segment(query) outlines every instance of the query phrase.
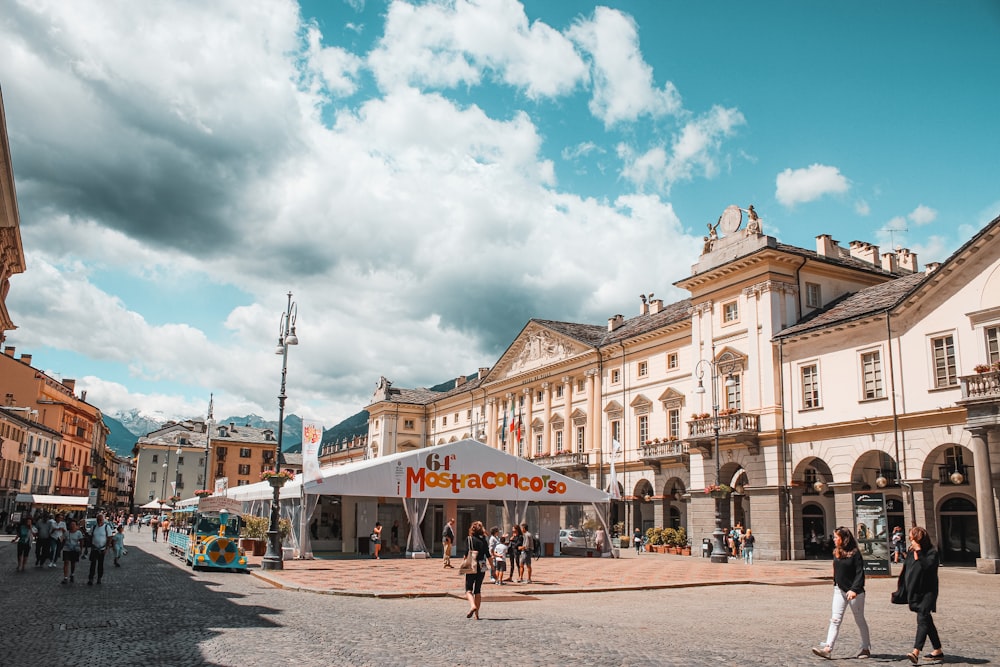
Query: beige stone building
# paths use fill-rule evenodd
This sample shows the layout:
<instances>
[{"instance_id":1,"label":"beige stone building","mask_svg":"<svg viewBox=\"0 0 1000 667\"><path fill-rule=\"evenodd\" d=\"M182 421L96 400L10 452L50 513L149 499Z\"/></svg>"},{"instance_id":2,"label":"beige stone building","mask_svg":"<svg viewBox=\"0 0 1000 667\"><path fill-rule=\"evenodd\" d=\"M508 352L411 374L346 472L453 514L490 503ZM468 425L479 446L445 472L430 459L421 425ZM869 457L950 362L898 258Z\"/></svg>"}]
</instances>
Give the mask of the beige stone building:
<instances>
[{"instance_id":1,"label":"beige stone building","mask_svg":"<svg viewBox=\"0 0 1000 667\"><path fill-rule=\"evenodd\" d=\"M25 271L25 259L21 242L19 223L19 217L13 170L10 153L2 95L0 91L0 344L5 340L5 332L16 328L6 307L6 299L10 286L10 278L14 275Z\"/></svg>"},{"instance_id":2,"label":"beige stone building","mask_svg":"<svg viewBox=\"0 0 1000 667\"><path fill-rule=\"evenodd\" d=\"M722 236L708 238L689 275L674 283L690 296L671 304L643 295L636 317L610 316L607 326L531 319L497 362L445 392L399 388L383 377L369 407L368 448L380 455L471 437L606 490L619 489L624 499L612 508L612 520L629 532L654 526L685 527L696 547L714 531L716 502L705 490L718 481L734 491L718 503L723 527L738 524L754 528L757 557L784 560L816 555L812 534L828 535L837 524L853 525L853 498L866 491L885 493L889 523L927 525L948 562L976 562L987 572L998 569L996 474L990 470L1000 448L998 371L997 328L1000 324L1000 217L942 264L921 269L908 249L881 254L877 246L855 240L844 248L829 235L819 235L815 250L793 247L765 234L755 218L744 227L740 209L730 206L721 220ZM563 509L556 521L564 527L581 519Z\"/></svg>"}]
</instances>

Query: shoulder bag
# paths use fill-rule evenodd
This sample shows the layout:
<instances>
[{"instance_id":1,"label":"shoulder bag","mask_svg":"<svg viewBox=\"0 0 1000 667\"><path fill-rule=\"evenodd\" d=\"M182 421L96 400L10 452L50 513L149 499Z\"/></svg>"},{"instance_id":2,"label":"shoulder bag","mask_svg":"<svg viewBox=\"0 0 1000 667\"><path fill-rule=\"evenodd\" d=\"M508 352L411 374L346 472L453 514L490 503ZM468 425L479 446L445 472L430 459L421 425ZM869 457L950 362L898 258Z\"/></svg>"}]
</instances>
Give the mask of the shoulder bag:
<instances>
[{"instance_id":1,"label":"shoulder bag","mask_svg":"<svg viewBox=\"0 0 1000 667\"><path fill-rule=\"evenodd\" d=\"M472 541L470 536L468 539L468 549L466 554L461 562L459 569L459 575L473 574L477 574L479 570L478 555L478 551L472 549Z\"/></svg>"}]
</instances>

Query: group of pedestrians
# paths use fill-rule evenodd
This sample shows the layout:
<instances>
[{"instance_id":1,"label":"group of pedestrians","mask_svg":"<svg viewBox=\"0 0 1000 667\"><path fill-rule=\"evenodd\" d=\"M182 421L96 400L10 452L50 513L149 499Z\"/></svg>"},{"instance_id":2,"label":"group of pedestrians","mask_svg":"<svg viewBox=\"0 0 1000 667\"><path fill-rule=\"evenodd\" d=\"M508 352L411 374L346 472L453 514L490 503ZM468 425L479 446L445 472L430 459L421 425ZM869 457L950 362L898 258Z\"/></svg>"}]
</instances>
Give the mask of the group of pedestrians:
<instances>
[{"instance_id":1,"label":"group of pedestrians","mask_svg":"<svg viewBox=\"0 0 1000 667\"><path fill-rule=\"evenodd\" d=\"M898 578L896 592L892 594L891 603L905 604L916 613L917 627L913 648L906 656L913 665L920 664L920 654L927 640L931 642L932 652L924 656L925 664L942 663L944 658L941 642L932 617L938 596L938 568L940 564L938 553L933 547L926 529L915 525L908 533L909 546L903 559L903 568ZM839 527L834 531L833 588L832 614L826 640L811 651L820 658L831 659L842 621L848 607L850 608L860 633L861 645L855 657L864 659L872 656L869 630L865 615L865 579L863 558L859 544L849 528Z\"/></svg>"},{"instance_id":2,"label":"group of pedestrians","mask_svg":"<svg viewBox=\"0 0 1000 667\"><path fill-rule=\"evenodd\" d=\"M475 521L470 527L466 544L468 554L475 553L473 572L465 572L465 590L470 606L466 617L479 619L482 598L481 591L487 572L491 582L502 586L505 582L513 582L515 567L518 572L518 583L524 583L532 583L532 560L537 541L526 523L512 525L509 533L501 533L500 527L492 527L488 537L482 521ZM442 536L444 550L444 567L450 568L450 549L454 542L454 518L447 523ZM505 579L508 561L510 565L509 577Z\"/></svg>"},{"instance_id":3,"label":"group of pedestrians","mask_svg":"<svg viewBox=\"0 0 1000 667\"><path fill-rule=\"evenodd\" d=\"M120 560L124 553L124 525L115 526L106 521L104 513L98 513L93 528L88 532L84 517L72 517L68 519L61 513L54 514L42 513L35 516L27 515L23 516L15 529L13 541L16 545L17 565L16 571L25 572L34 545L35 568L57 568L62 560L62 584L74 583L77 565L81 559L90 559L88 585L93 585L96 577L96 583L101 585L104 574L105 553L112 552L115 567L120 567Z\"/></svg>"}]
</instances>

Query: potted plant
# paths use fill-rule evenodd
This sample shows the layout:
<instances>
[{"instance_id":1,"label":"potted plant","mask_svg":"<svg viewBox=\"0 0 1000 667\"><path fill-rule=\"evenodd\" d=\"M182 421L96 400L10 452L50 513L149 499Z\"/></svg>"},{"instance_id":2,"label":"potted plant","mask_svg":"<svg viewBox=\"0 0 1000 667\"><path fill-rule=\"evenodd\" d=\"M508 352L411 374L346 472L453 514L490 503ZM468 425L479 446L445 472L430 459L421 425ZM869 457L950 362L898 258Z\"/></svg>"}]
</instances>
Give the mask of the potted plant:
<instances>
[{"instance_id":1,"label":"potted plant","mask_svg":"<svg viewBox=\"0 0 1000 667\"><path fill-rule=\"evenodd\" d=\"M648 550L652 552L658 552L661 544L661 532L659 528L652 527L646 530L647 546Z\"/></svg>"},{"instance_id":2,"label":"potted plant","mask_svg":"<svg viewBox=\"0 0 1000 667\"><path fill-rule=\"evenodd\" d=\"M667 550L668 550L672 553L675 546L676 538L676 530L673 528L666 528L662 530L663 534L663 541Z\"/></svg>"},{"instance_id":3,"label":"potted plant","mask_svg":"<svg viewBox=\"0 0 1000 667\"><path fill-rule=\"evenodd\" d=\"M294 473L289 470L277 470L269 469L263 471L260 476L261 480L269 482L273 486L280 487L284 485L285 483L294 479Z\"/></svg>"},{"instance_id":4,"label":"potted plant","mask_svg":"<svg viewBox=\"0 0 1000 667\"><path fill-rule=\"evenodd\" d=\"M195 491L195 496L199 498L206 498L212 495L214 493L210 490L206 489L200 489Z\"/></svg>"},{"instance_id":5,"label":"potted plant","mask_svg":"<svg viewBox=\"0 0 1000 667\"><path fill-rule=\"evenodd\" d=\"M689 556L691 555L691 546L688 540L685 528L681 527L676 530L676 541L682 555Z\"/></svg>"},{"instance_id":6,"label":"potted plant","mask_svg":"<svg viewBox=\"0 0 1000 667\"><path fill-rule=\"evenodd\" d=\"M983 374L991 371L992 369L990 365L984 364L980 364L975 366L973 370L978 374Z\"/></svg>"},{"instance_id":7,"label":"potted plant","mask_svg":"<svg viewBox=\"0 0 1000 667\"><path fill-rule=\"evenodd\" d=\"M240 547L244 549L247 553L251 553L256 556L262 556L266 553L267 545L267 533L270 526L270 521L268 517L245 516L244 518L243 527L240 534Z\"/></svg>"},{"instance_id":8,"label":"potted plant","mask_svg":"<svg viewBox=\"0 0 1000 667\"><path fill-rule=\"evenodd\" d=\"M730 486L723 484L719 485L715 484L711 484L705 488L705 493L714 498L727 498L732 493L732 489Z\"/></svg>"},{"instance_id":9,"label":"potted plant","mask_svg":"<svg viewBox=\"0 0 1000 667\"><path fill-rule=\"evenodd\" d=\"M168 499L171 504L175 504L179 502L182 498L178 495L173 495Z\"/></svg>"}]
</instances>

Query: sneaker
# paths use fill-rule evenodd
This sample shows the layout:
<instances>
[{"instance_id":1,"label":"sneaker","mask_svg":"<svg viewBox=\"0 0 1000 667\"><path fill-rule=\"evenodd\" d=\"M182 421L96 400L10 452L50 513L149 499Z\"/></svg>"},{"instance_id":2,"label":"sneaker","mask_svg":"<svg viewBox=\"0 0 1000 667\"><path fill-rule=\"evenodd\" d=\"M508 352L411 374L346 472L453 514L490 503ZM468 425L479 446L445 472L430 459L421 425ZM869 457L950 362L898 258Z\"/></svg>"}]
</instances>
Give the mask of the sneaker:
<instances>
[{"instance_id":1,"label":"sneaker","mask_svg":"<svg viewBox=\"0 0 1000 667\"><path fill-rule=\"evenodd\" d=\"M93 581L92 579L88 579L87 584L88 586L92 586L93 585Z\"/></svg>"},{"instance_id":2,"label":"sneaker","mask_svg":"<svg viewBox=\"0 0 1000 667\"><path fill-rule=\"evenodd\" d=\"M859 652L856 657L858 659L867 659L871 657L870 649L866 648L862 648Z\"/></svg>"},{"instance_id":3,"label":"sneaker","mask_svg":"<svg viewBox=\"0 0 1000 667\"><path fill-rule=\"evenodd\" d=\"M827 646L812 647L812 653L817 656L828 660L832 660L832 649Z\"/></svg>"},{"instance_id":4,"label":"sneaker","mask_svg":"<svg viewBox=\"0 0 1000 667\"><path fill-rule=\"evenodd\" d=\"M531 584L533 583L532 580L528 579L526 582L527 584Z\"/></svg>"},{"instance_id":5,"label":"sneaker","mask_svg":"<svg viewBox=\"0 0 1000 667\"><path fill-rule=\"evenodd\" d=\"M55 562L51 562L48 567L50 568L54 568L57 567L56 563Z\"/></svg>"},{"instance_id":6,"label":"sneaker","mask_svg":"<svg viewBox=\"0 0 1000 667\"><path fill-rule=\"evenodd\" d=\"M60 583L64 585L67 584L69 580L67 580L69 579L64 577Z\"/></svg>"}]
</instances>

